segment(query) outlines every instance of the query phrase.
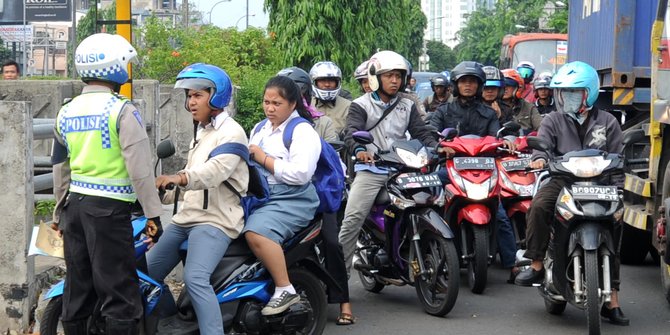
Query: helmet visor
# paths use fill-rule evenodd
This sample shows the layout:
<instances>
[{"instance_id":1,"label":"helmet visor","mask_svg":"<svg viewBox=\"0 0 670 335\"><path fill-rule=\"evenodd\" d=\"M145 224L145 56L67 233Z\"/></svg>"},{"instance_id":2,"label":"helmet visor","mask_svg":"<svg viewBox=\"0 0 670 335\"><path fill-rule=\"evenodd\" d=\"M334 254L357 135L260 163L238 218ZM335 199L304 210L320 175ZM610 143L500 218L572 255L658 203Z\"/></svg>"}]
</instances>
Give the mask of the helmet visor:
<instances>
[{"instance_id":1,"label":"helmet visor","mask_svg":"<svg viewBox=\"0 0 670 335\"><path fill-rule=\"evenodd\" d=\"M484 87L503 87L503 85L501 81L499 80L487 80L485 83Z\"/></svg>"},{"instance_id":2,"label":"helmet visor","mask_svg":"<svg viewBox=\"0 0 670 335\"><path fill-rule=\"evenodd\" d=\"M525 67L521 67L517 69L517 70L520 76L524 79L532 78L533 74L534 74L534 70L530 68Z\"/></svg>"},{"instance_id":3,"label":"helmet visor","mask_svg":"<svg viewBox=\"0 0 670 335\"><path fill-rule=\"evenodd\" d=\"M211 81L207 79L201 78L187 78L185 79L178 80L175 84L174 88L177 89L179 88L184 89L203 90L215 87L217 86Z\"/></svg>"}]
</instances>

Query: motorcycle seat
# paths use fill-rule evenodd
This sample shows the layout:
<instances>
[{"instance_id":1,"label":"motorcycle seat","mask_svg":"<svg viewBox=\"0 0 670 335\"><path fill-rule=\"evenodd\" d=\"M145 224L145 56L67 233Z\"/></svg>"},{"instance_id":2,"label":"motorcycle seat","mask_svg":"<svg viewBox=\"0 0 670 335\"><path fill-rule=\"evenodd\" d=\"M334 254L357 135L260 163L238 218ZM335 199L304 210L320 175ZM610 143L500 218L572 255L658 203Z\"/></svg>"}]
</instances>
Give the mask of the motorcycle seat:
<instances>
[{"instance_id":1,"label":"motorcycle seat","mask_svg":"<svg viewBox=\"0 0 670 335\"><path fill-rule=\"evenodd\" d=\"M382 188L378 193L375 199L374 204L377 205L382 205L386 204L390 202L390 198L388 194L388 191L384 188Z\"/></svg>"}]
</instances>

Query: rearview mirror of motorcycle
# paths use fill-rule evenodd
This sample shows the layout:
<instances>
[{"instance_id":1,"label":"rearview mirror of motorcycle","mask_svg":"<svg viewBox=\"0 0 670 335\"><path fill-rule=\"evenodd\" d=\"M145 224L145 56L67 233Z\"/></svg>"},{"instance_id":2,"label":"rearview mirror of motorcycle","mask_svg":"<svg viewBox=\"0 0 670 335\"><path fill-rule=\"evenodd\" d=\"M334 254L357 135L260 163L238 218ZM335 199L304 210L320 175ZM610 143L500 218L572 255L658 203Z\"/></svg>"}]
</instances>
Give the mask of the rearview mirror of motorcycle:
<instances>
[{"instance_id":1,"label":"rearview mirror of motorcycle","mask_svg":"<svg viewBox=\"0 0 670 335\"><path fill-rule=\"evenodd\" d=\"M517 123L513 121L509 121L505 123L504 122L503 127L502 127L497 131L496 137L499 138L506 135L510 135L517 136L519 135L519 131L522 127Z\"/></svg>"},{"instance_id":2,"label":"rearview mirror of motorcycle","mask_svg":"<svg viewBox=\"0 0 670 335\"><path fill-rule=\"evenodd\" d=\"M450 140L458 136L458 130L453 128L444 128L440 134L442 135L440 136L447 140Z\"/></svg>"},{"instance_id":3,"label":"rearview mirror of motorcycle","mask_svg":"<svg viewBox=\"0 0 670 335\"><path fill-rule=\"evenodd\" d=\"M629 130L623 133L623 144L624 146L630 144L637 143L643 141L646 137L645 133L643 129L636 129L632 130Z\"/></svg>"},{"instance_id":4,"label":"rearview mirror of motorcycle","mask_svg":"<svg viewBox=\"0 0 670 335\"><path fill-rule=\"evenodd\" d=\"M158 144L157 149L157 155L159 159L163 159L171 156L175 154L175 148L171 140L169 139L165 139Z\"/></svg>"},{"instance_id":5,"label":"rearview mirror of motorcycle","mask_svg":"<svg viewBox=\"0 0 670 335\"><path fill-rule=\"evenodd\" d=\"M372 144L374 141L374 139L371 133L367 131L357 131L352 134L353 139L358 143L366 145L368 144Z\"/></svg>"},{"instance_id":6,"label":"rearview mirror of motorcycle","mask_svg":"<svg viewBox=\"0 0 670 335\"><path fill-rule=\"evenodd\" d=\"M528 146L536 150L537 150L549 153L552 149L552 145L550 143L543 139L538 137L532 136L530 136L526 138L526 139Z\"/></svg>"}]
</instances>

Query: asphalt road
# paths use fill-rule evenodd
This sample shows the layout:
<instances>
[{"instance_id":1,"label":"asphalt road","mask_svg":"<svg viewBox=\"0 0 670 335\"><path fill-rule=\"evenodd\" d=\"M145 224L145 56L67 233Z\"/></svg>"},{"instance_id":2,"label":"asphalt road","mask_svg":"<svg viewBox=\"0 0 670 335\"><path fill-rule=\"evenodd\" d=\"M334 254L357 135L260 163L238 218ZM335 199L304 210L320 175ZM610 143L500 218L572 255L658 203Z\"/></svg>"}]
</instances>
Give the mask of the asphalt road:
<instances>
[{"instance_id":1,"label":"asphalt road","mask_svg":"<svg viewBox=\"0 0 670 335\"><path fill-rule=\"evenodd\" d=\"M360 283L357 273L353 273L350 282L350 292L354 313L358 320L354 326L338 326L334 324L339 310L336 305L329 305L328 325L324 334L424 334L494 334L498 335L517 334L563 334L587 334L586 317L583 311L569 305L561 316L550 315L545 311L543 301L536 288L521 287L505 283L509 273L495 264L489 268L489 279L487 287L483 294L475 295L468 290L464 269L461 273L461 286L456 304L449 314L442 318L431 316L423 312L414 288L410 286L397 287L388 285L379 295L365 291ZM616 326L603 321L602 334L670 334L670 306L660 291L660 268L649 261L643 266L622 266L622 279L620 301L623 311L632 320L629 327Z\"/></svg>"}]
</instances>

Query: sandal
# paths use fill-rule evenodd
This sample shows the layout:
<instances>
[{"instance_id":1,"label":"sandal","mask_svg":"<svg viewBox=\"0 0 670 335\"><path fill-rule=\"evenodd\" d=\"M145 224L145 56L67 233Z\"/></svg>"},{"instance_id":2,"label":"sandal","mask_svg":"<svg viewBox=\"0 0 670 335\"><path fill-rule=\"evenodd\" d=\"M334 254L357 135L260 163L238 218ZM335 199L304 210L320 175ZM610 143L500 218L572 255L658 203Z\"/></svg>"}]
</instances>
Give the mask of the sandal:
<instances>
[{"instance_id":1,"label":"sandal","mask_svg":"<svg viewBox=\"0 0 670 335\"><path fill-rule=\"evenodd\" d=\"M351 325L355 324L357 319L351 314L347 313L341 313L337 319L336 321L336 325Z\"/></svg>"}]
</instances>

